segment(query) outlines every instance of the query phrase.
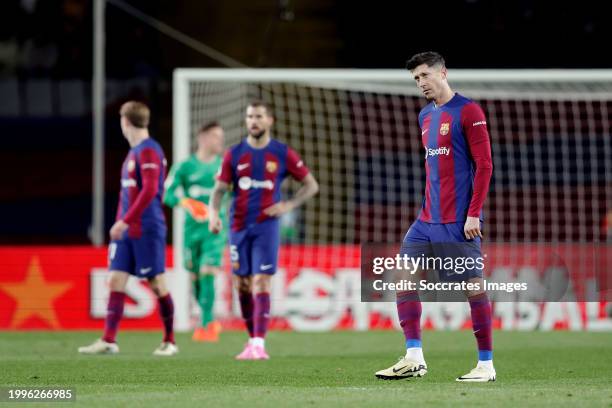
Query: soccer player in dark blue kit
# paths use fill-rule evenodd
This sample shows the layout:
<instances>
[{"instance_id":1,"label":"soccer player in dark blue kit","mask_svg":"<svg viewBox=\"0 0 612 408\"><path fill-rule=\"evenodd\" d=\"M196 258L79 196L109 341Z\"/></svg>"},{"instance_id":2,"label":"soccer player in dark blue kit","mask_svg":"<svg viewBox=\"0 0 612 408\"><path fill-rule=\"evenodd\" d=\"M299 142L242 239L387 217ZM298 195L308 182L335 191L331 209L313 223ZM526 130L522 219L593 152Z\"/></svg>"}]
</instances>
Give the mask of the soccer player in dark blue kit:
<instances>
[{"instance_id":1,"label":"soccer player in dark blue kit","mask_svg":"<svg viewBox=\"0 0 612 408\"><path fill-rule=\"evenodd\" d=\"M424 52L413 56L407 63L407 68L412 74L418 87L430 102L420 113L419 120L423 145L425 149L426 185L423 204L419 215L406 234L402 245L401 254L417 258L423 255L443 258L447 256L482 259L481 247L482 209L488 190L493 168L490 143L486 119L480 106L472 100L452 91L447 80L447 71L443 57L436 52ZM476 368L455 380L462 382L481 382L494 381L496 377L492 356L492 317L491 306L484 288L482 269L476 267L464 272L439 271L441 280L469 282L479 289L465 291L471 310L472 324L478 347L478 362ZM422 350L420 325L421 303L417 291L396 292L397 313L406 339L406 355L391 367L376 372L377 377L383 379L394 379L423 376L428 372Z\"/></svg>"},{"instance_id":2,"label":"soccer player in dark blue kit","mask_svg":"<svg viewBox=\"0 0 612 408\"><path fill-rule=\"evenodd\" d=\"M225 155L210 202L209 229L213 232L219 232L222 225L218 215L223 194L232 187L233 197L230 213L230 257L234 278L234 285L238 291L242 313L250 337L243 351L236 358L240 360L265 360L269 358L265 348L265 337L269 320L271 276L276 272L278 253L280 242L279 217L295 208L317 193L318 183L295 151L283 143L271 137L270 132L274 119L269 106L261 101L254 101L247 106L246 114L247 138L230 148ZM281 201L280 187L282 182L289 175L303 184L290 200Z\"/></svg>"},{"instance_id":3,"label":"soccer player in dark blue kit","mask_svg":"<svg viewBox=\"0 0 612 408\"><path fill-rule=\"evenodd\" d=\"M120 110L121 129L131 148L122 166L120 195L116 221L110 230L111 242L109 246L110 294L103 337L88 346L80 347L78 351L83 354L114 354L119 352L119 348L115 341L118 326L123 314L125 299L125 288L130 275L147 280L152 290L158 298L160 312L164 328L163 341L153 354L159 356L170 356L179 352L174 340L173 326L174 306L164 278L165 264L165 251L167 228L162 206L162 200L167 165L164 153L160 145L149 136L148 127L150 112L148 107L141 102L132 101L124 103Z\"/></svg>"}]
</instances>

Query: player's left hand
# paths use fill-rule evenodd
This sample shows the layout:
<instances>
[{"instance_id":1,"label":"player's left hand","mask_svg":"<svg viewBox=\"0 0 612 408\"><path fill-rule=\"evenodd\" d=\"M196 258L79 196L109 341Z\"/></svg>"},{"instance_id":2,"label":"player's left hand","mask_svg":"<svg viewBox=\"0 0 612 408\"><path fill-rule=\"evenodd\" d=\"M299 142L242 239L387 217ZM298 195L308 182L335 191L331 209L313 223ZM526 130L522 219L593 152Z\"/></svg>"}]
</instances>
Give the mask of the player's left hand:
<instances>
[{"instance_id":1,"label":"player's left hand","mask_svg":"<svg viewBox=\"0 0 612 408\"><path fill-rule=\"evenodd\" d=\"M480 229L480 221L478 217L470 217L468 216L465 223L464 228L464 233L467 239L473 239L477 237L483 237L482 233Z\"/></svg>"},{"instance_id":2,"label":"player's left hand","mask_svg":"<svg viewBox=\"0 0 612 408\"><path fill-rule=\"evenodd\" d=\"M128 228L129 226L122 220L117 220L113 225L110 230L110 238L113 240L119 240L122 238L123 234Z\"/></svg>"},{"instance_id":3,"label":"player's left hand","mask_svg":"<svg viewBox=\"0 0 612 408\"><path fill-rule=\"evenodd\" d=\"M281 201L271 206L266 208L264 211L265 214L272 217L278 217L293 210L294 206L291 201Z\"/></svg>"}]
</instances>

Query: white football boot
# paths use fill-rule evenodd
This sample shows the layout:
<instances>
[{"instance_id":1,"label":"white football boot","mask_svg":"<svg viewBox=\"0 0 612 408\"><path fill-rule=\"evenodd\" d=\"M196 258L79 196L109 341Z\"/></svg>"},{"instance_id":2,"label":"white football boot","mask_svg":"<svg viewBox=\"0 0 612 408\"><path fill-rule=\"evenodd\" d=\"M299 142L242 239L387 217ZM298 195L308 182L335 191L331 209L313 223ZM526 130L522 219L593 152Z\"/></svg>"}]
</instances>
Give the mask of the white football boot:
<instances>
[{"instance_id":1,"label":"white football boot","mask_svg":"<svg viewBox=\"0 0 612 408\"><path fill-rule=\"evenodd\" d=\"M99 354L117 354L119 351L119 346L115 343L111 343L107 342L102 339L98 339L93 343L87 346L79 347L78 352L82 354L92 355Z\"/></svg>"},{"instance_id":2,"label":"white football boot","mask_svg":"<svg viewBox=\"0 0 612 408\"><path fill-rule=\"evenodd\" d=\"M173 343L169 342L162 342L158 348L157 348L153 351L153 355L158 356L172 356L177 354L179 350L177 346Z\"/></svg>"},{"instance_id":3,"label":"white football boot","mask_svg":"<svg viewBox=\"0 0 612 408\"><path fill-rule=\"evenodd\" d=\"M456 381L461 382L492 382L496 380L496 372L493 367L477 366L468 373L462 376L457 378Z\"/></svg>"},{"instance_id":4,"label":"white football boot","mask_svg":"<svg viewBox=\"0 0 612 408\"><path fill-rule=\"evenodd\" d=\"M427 372L427 366L424 361L420 363L404 356L399 359L397 363L390 367L376 372L375 376L380 379L391 380L415 377L423 377Z\"/></svg>"}]
</instances>

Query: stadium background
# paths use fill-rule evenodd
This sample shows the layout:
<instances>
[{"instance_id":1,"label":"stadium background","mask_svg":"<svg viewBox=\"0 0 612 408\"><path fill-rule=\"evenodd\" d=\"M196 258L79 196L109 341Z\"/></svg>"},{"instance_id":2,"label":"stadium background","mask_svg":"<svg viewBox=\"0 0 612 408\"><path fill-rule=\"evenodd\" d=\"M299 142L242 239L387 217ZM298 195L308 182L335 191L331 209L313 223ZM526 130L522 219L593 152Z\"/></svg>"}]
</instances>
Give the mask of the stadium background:
<instances>
[{"instance_id":1,"label":"stadium background","mask_svg":"<svg viewBox=\"0 0 612 408\"><path fill-rule=\"evenodd\" d=\"M92 116L91 97L92 59L92 3L78 0L32 1L3 1L0 28L0 131L3 137L0 161L5 178L2 189L0 239L3 264L0 273L0 329L69 329L101 327L103 315L96 308L105 284L96 275L105 265L105 248L90 248ZM444 4L445 14L390 2L374 6L346 1L280 1L202 2L129 1L132 6L251 67L316 68L401 68L409 54L433 47L446 56L450 68L610 68L612 56L602 51L611 33L602 2L593 2L518 2L457 1ZM179 67L223 67L218 62L177 42L126 13L118 1L107 4L107 60L105 174L106 230L114 218L120 165L128 148L118 126L117 109L128 98L144 99L153 109L151 130L170 157L172 126L172 71ZM294 311L275 311L288 317L277 322L275 327L324 330L336 327L365 329L391 327L393 310L382 307L365 315L354 293L354 281L323 278L336 275L336 268L357 267L355 243L379 238L374 226L355 221L352 231L342 230L337 243L347 244L345 261L340 265L309 262L287 271L287 279L308 275L299 268L318 269L320 285L303 288L302 298L324 297L342 284L341 304L353 302L353 307L319 325L308 316L324 317L327 303L298 301ZM544 216L557 218L573 210L562 206L578 197L598 209L580 221L589 228L572 229L561 241L605 242L609 233L606 217L609 210L610 150L588 150L597 166L588 172L604 176L586 180L578 177L569 191L570 197L555 202L558 196L537 197L551 203ZM606 302L583 304L543 306L542 317L550 306L550 319L543 324L540 320L525 328L611 329L610 308ZM401 233L415 215L416 201L406 207L382 197L367 197L375 179L365 169L356 190L362 191L359 220L372 220L371 211L389 211L402 217L393 230L377 231L385 237ZM135 301L122 328L157 328L156 314L146 297L133 295ZM557 238L543 225L520 237L525 241ZM431 328L463 327L466 319L433 320ZM499 242L517 237L505 235L517 226L507 225L501 229L491 229L491 236ZM502 194L488 203L501 205L490 209L493 219L506 210ZM609 144L610 129L600 124L597 136ZM379 160L362 149L354 161ZM299 238L284 253L287 260L301 242ZM556 141L543 139L540 148L546 152ZM232 305L218 304L218 311L231 314ZM598 108L610 112L610 99ZM573 151L580 144L571 140L568 147ZM400 174L391 173L384 176L395 181ZM590 113L586 104L577 117ZM514 208L517 213L529 212L531 208ZM522 181L528 186L536 182L528 177ZM227 326L238 326L236 320L228 319ZM404 158L408 162L417 161L418 155ZM569 43L557 40L562 37L573 38ZM326 254L324 246L315 255ZM609 123L604 116L598 123ZM586 190L586 196L575 195Z\"/></svg>"}]
</instances>

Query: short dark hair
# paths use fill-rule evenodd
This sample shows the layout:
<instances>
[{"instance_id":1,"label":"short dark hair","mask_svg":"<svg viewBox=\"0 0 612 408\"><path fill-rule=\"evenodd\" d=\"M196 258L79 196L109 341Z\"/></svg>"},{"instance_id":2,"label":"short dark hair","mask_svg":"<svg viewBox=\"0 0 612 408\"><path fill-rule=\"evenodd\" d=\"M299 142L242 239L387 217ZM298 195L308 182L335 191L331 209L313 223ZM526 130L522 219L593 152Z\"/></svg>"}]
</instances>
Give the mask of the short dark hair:
<instances>
[{"instance_id":1,"label":"short dark hair","mask_svg":"<svg viewBox=\"0 0 612 408\"><path fill-rule=\"evenodd\" d=\"M445 65L445 61L441 54L432 51L428 51L413 55L406 63L406 70L412 71L420 65L425 64L429 67L438 65L444 67Z\"/></svg>"},{"instance_id":2,"label":"short dark hair","mask_svg":"<svg viewBox=\"0 0 612 408\"><path fill-rule=\"evenodd\" d=\"M197 134L206 133L212 129L214 128L221 127L220 123L218 121L215 120L207 122L200 127Z\"/></svg>"},{"instance_id":3,"label":"short dark hair","mask_svg":"<svg viewBox=\"0 0 612 408\"><path fill-rule=\"evenodd\" d=\"M128 101L121 106L120 111L120 115L126 117L132 126L139 128L147 128L149 124L150 116L150 110L144 103L136 101Z\"/></svg>"},{"instance_id":4,"label":"short dark hair","mask_svg":"<svg viewBox=\"0 0 612 408\"><path fill-rule=\"evenodd\" d=\"M268 116L274 117L274 113L273 108L270 104L262 100L256 99L257 100L253 100L247 105L250 107L264 107Z\"/></svg>"}]
</instances>

